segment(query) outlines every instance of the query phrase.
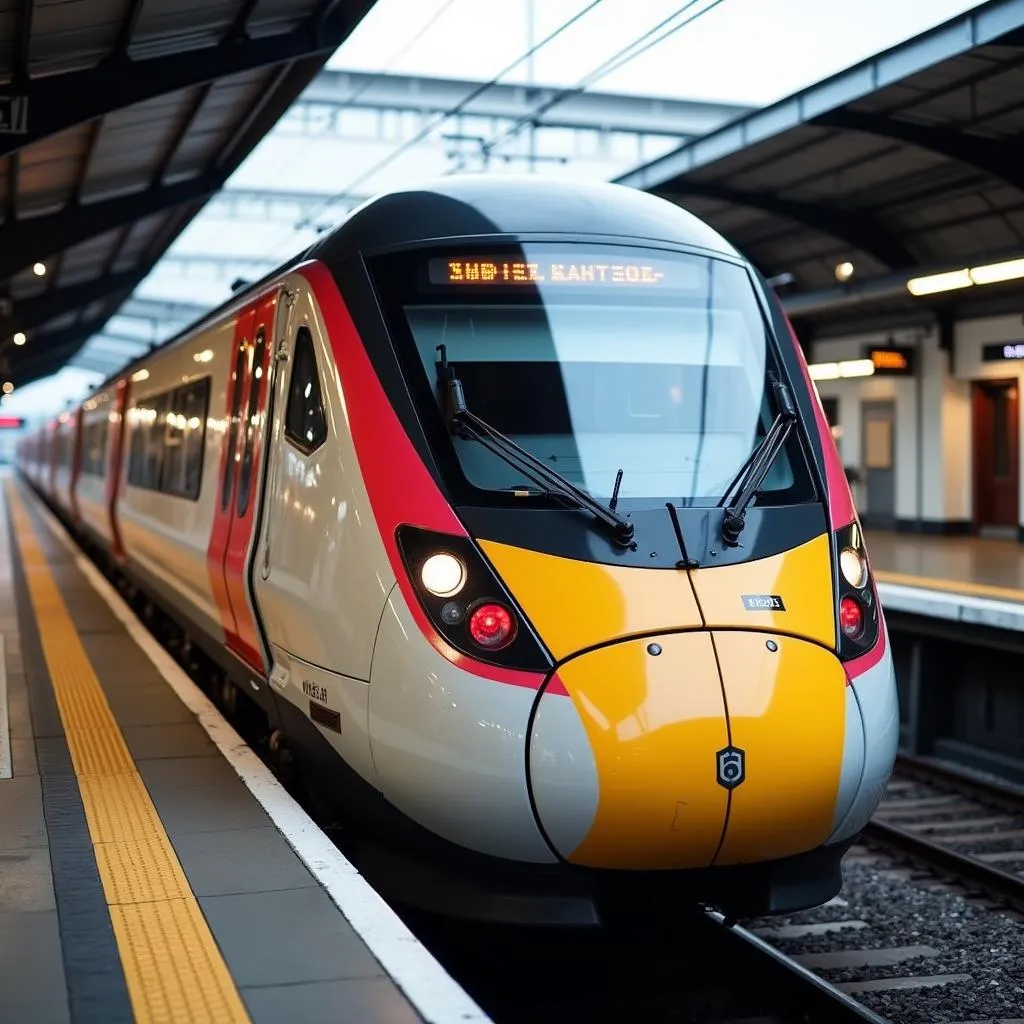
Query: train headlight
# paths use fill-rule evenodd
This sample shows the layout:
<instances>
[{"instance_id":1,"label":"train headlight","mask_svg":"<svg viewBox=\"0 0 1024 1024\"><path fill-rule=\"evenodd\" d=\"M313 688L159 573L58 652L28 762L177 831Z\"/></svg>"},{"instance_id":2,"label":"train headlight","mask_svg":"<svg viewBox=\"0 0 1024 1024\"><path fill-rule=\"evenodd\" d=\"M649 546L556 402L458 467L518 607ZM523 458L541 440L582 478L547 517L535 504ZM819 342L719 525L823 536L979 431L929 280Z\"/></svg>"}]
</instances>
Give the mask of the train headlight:
<instances>
[{"instance_id":1,"label":"train headlight","mask_svg":"<svg viewBox=\"0 0 1024 1024\"><path fill-rule=\"evenodd\" d=\"M881 628L881 613L859 526L856 522L833 533L833 550L838 552L835 578L837 652L841 660L850 661L872 650L878 641Z\"/></svg>"},{"instance_id":2,"label":"train headlight","mask_svg":"<svg viewBox=\"0 0 1024 1024\"><path fill-rule=\"evenodd\" d=\"M420 573L422 584L433 596L449 598L458 594L464 587L466 580L466 570L462 561L453 555L446 552L440 552L429 556L422 565Z\"/></svg>"},{"instance_id":3,"label":"train headlight","mask_svg":"<svg viewBox=\"0 0 1024 1024\"><path fill-rule=\"evenodd\" d=\"M476 661L527 672L549 672L554 661L512 595L489 562L471 538L403 524L395 530L398 549L416 600L438 638L460 654Z\"/></svg>"},{"instance_id":4,"label":"train headlight","mask_svg":"<svg viewBox=\"0 0 1024 1024\"><path fill-rule=\"evenodd\" d=\"M853 587L859 589L863 588L867 580L867 568L865 560L861 553L852 547L844 547L840 553L839 560L841 572L848 583Z\"/></svg>"}]
</instances>

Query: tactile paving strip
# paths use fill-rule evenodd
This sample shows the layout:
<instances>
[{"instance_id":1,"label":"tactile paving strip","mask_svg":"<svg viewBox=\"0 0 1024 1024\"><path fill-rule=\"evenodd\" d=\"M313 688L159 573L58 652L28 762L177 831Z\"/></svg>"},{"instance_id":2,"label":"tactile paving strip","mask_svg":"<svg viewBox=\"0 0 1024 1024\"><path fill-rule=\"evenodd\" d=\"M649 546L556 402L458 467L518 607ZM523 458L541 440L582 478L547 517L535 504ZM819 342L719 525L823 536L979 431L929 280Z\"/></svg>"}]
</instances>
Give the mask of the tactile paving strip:
<instances>
[{"instance_id":1,"label":"tactile paving strip","mask_svg":"<svg viewBox=\"0 0 1024 1024\"><path fill-rule=\"evenodd\" d=\"M198 905L99 683L14 485L7 484L9 508L45 658L67 740L136 1021L145 1024L245 1024L251 1021L228 969Z\"/></svg>"}]
</instances>

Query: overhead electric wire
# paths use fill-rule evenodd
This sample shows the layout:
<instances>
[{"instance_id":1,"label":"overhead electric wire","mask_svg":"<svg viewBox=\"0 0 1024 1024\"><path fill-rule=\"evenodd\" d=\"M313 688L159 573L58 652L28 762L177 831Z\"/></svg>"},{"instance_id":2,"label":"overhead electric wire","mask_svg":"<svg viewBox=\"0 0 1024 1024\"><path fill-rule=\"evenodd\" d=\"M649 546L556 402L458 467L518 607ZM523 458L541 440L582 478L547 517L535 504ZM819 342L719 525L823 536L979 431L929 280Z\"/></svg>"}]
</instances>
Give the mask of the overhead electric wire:
<instances>
[{"instance_id":1,"label":"overhead electric wire","mask_svg":"<svg viewBox=\"0 0 1024 1024\"><path fill-rule=\"evenodd\" d=\"M402 154L428 137L436 127L460 113L472 102L503 79L509 73L555 39L601 4L604 0L591 0L586 6L500 71L492 78L477 86L456 104L433 119L419 131L367 170L359 175L342 190L329 197L304 219L307 224L313 217L351 194L352 190L389 165ZM294 229L288 237L294 234Z\"/></svg>"},{"instance_id":2,"label":"overhead electric wire","mask_svg":"<svg viewBox=\"0 0 1024 1024\"><path fill-rule=\"evenodd\" d=\"M440 6L406 43L403 47L392 56L382 68L374 73L358 87L335 106L331 113L333 119L346 110L352 107L368 90L385 77L390 70L419 42L457 0L443 0ZM298 148L289 152L287 163L288 167L294 167L297 157L306 151L310 145L325 134L327 128L309 135ZM309 218L302 218L298 224L303 225Z\"/></svg>"},{"instance_id":3,"label":"overhead electric wire","mask_svg":"<svg viewBox=\"0 0 1024 1024\"><path fill-rule=\"evenodd\" d=\"M559 104L583 92L593 84L641 55L720 5L725 0L712 0L708 5L654 39L649 38L671 22L688 12L703 0L690 0L679 9L607 59L572 86L558 91L528 114L522 116L500 134L481 144L481 152L486 155L502 142L516 135L524 128L535 122L537 118ZM628 52L639 46L634 52Z\"/></svg>"}]
</instances>

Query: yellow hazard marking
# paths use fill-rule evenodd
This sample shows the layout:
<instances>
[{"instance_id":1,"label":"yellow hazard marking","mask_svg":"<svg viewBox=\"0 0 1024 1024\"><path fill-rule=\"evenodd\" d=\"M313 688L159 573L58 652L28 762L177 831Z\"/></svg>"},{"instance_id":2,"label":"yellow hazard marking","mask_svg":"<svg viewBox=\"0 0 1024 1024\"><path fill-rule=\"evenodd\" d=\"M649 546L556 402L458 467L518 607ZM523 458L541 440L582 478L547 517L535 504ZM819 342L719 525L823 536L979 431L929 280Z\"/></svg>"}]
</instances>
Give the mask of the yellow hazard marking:
<instances>
[{"instance_id":1,"label":"yellow hazard marking","mask_svg":"<svg viewBox=\"0 0 1024 1024\"><path fill-rule=\"evenodd\" d=\"M40 638L82 798L84 810L136 1021L140 1024L232 1024L251 1020L186 878L93 669L16 489L8 482L7 491L12 520Z\"/></svg>"}]
</instances>

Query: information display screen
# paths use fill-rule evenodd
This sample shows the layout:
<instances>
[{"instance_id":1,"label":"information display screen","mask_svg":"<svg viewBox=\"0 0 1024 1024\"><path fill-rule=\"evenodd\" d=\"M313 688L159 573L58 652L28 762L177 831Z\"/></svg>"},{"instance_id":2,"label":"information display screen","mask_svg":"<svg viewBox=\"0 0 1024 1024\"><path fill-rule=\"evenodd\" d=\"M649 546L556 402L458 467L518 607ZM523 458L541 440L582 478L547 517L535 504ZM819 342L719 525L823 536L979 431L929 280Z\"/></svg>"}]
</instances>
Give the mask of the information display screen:
<instances>
[{"instance_id":1,"label":"information display screen","mask_svg":"<svg viewBox=\"0 0 1024 1024\"><path fill-rule=\"evenodd\" d=\"M587 257L566 253L522 260L485 256L433 258L428 262L428 279L431 284L468 289L476 288L567 287L608 290L659 291L690 291L703 286L702 270L697 264L684 260L666 260L637 258Z\"/></svg>"}]
</instances>

